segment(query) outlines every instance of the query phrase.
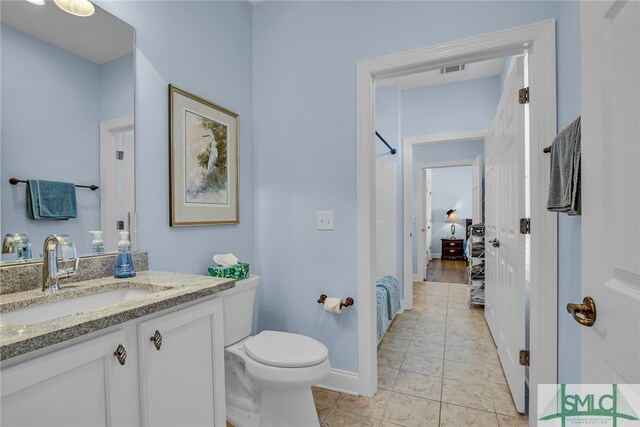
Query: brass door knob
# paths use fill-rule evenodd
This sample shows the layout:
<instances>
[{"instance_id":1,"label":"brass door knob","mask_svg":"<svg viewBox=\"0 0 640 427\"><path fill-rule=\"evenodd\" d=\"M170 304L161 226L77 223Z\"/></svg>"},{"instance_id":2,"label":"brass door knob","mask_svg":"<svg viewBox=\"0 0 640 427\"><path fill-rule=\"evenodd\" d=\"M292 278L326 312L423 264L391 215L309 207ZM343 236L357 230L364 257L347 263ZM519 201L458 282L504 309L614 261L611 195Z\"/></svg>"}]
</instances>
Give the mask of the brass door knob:
<instances>
[{"instance_id":1,"label":"brass door knob","mask_svg":"<svg viewBox=\"0 0 640 427\"><path fill-rule=\"evenodd\" d=\"M573 317L578 323L584 326L591 327L595 324L596 318L596 305L594 300L589 296L588 296L583 299L583 304L578 304L570 303L566 305L567 310Z\"/></svg>"},{"instance_id":2,"label":"brass door knob","mask_svg":"<svg viewBox=\"0 0 640 427\"><path fill-rule=\"evenodd\" d=\"M126 351L123 345L119 344L114 354L120 364L121 365L125 365L125 363L127 355Z\"/></svg>"},{"instance_id":3,"label":"brass door knob","mask_svg":"<svg viewBox=\"0 0 640 427\"><path fill-rule=\"evenodd\" d=\"M162 337L161 333L157 330L156 329L155 333L150 339L154 344L154 345L158 351L161 349L162 343Z\"/></svg>"}]
</instances>

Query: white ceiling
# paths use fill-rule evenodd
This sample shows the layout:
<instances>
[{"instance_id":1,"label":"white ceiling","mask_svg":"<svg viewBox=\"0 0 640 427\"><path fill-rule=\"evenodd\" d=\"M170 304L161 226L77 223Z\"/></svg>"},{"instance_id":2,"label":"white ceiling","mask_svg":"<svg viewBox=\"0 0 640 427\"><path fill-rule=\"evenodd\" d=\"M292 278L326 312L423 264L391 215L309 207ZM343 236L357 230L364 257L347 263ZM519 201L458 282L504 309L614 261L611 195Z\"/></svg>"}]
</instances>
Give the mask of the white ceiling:
<instances>
[{"instance_id":1,"label":"white ceiling","mask_svg":"<svg viewBox=\"0 0 640 427\"><path fill-rule=\"evenodd\" d=\"M495 59L476 63L466 64L465 70L446 74L441 74L439 69L431 71L418 73L401 77L397 77L376 81L376 86L381 87L385 86L398 85L402 91L422 87L443 84L492 76L500 74L505 60L504 58Z\"/></svg>"},{"instance_id":2,"label":"white ceiling","mask_svg":"<svg viewBox=\"0 0 640 427\"><path fill-rule=\"evenodd\" d=\"M132 52L134 43L134 28L96 6L94 15L87 17L76 17L61 10L51 1L46 1L45 5L41 6L34 5L23 0L1 0L0 5L0 12L1 22L39 39L98 64L102 64Z\"/></svg>"}]
</instances>

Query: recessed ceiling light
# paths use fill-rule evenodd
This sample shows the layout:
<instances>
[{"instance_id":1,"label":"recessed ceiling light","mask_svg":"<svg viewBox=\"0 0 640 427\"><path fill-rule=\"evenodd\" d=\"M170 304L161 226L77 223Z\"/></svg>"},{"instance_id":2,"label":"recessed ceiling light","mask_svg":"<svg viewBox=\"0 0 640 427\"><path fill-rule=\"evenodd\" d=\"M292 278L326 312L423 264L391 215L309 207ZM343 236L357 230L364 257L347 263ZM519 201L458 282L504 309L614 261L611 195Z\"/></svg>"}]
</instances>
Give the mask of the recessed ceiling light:
<instances>
[{"instance_id":1,"label":"recessed ceiling light","mask_svg":"<svg viewBox=\"0 0 640 427\"><path fill-rule=\"evenodd\" d=\"M45 4L45 1L43 0L25 0L28 2L35 5L41 6Z\"/></svg>"},{"instance_id":2,"label":"recessed ceiling light","mask_svg":"<svg viewBox=\"0 0 640 427\"><path fill-rule=\"evenodd\" d=\"M54 0L55 4L61 9L70 14L81 17L87 17L93 15L95 9L93 5L90 1L86 0Z\"/></svg>"}]
</instances>

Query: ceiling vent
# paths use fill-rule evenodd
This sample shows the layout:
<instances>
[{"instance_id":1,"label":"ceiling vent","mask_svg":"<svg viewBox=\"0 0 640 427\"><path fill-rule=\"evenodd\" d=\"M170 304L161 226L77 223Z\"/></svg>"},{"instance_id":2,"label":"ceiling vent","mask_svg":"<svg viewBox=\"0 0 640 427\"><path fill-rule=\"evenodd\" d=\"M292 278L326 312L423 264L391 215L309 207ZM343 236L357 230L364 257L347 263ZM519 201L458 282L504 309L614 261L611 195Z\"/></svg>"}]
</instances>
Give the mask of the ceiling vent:
<instances>
[{"instance_id":1,"label":"ceiling vent","mask_svg":"<svg viewBox=\"0 0 640 427\"><path fill-rule=\"evenodd\" d=\"M445 74L462 71L465 70L466 66L465 64L461 64L459 65L455 65L444 67L440 69L440 74Z\"/></svg>"}]
</instances>

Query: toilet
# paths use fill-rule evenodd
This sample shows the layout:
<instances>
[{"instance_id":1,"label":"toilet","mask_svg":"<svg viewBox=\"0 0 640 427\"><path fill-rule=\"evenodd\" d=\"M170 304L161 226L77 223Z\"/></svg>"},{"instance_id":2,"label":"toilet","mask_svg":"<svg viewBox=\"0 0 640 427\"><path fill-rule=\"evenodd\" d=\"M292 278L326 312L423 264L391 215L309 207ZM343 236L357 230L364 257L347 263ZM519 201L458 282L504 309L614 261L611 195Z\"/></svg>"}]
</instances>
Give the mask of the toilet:
<instances>
[{"instance_id":1,"label":"toilet","mask_svg":"<svg viewBox=\"0 0 640 427\"><path fill-rule=\"evenodd\" d=\"M326 377L330 369L327 348L315 339L297 334L273 331L263 331L251 337L255 293L260 281L260 277L252 275L250 278L236 282L236 286L221 293L224 309L224 327L226 404L227 420L237 427L293 427L320 426L311 390L311 386L316 384Z\"/></svg>"}]
</instances>

